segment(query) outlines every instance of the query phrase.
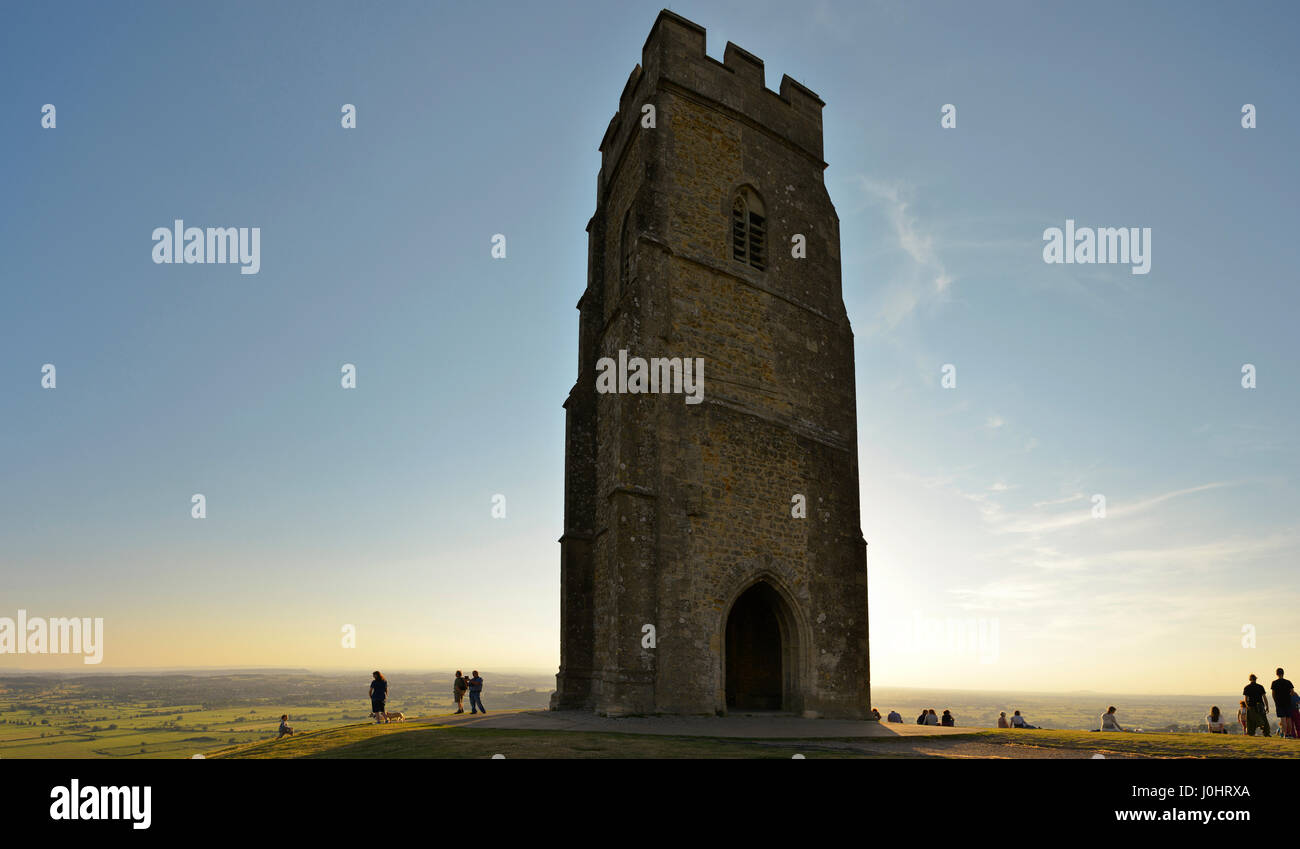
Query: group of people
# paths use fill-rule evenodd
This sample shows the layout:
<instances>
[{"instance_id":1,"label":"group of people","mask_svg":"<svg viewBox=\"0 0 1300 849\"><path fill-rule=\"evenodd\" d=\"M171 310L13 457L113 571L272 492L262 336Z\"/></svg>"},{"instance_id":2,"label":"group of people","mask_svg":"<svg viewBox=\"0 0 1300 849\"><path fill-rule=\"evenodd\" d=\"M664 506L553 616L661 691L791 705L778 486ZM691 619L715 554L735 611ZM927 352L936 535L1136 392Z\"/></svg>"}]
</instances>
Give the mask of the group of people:
<instances>
[{"instance_id":1,"label":"group of people","mask_svg":"<svg viewBox=\"0 0 1300 849\"><path fill-rule=\"evenodd\" d=\"M463 698L468 693L471 705L471 714L487 713L481 698L484 682L478 671L473 669L471 676L464 676L461 670L456 670L453 688L453 698L457 707L456 714L463 714ZM389 713L386 709L389 683L380 671L373 671L369 691L372 714L375 718L376 723L389 723Z\"/></svg>"},{"instance_id":2,"label":"group of people","mask_svg":"<svg viewBox=\"0 0 1300 849\"><path fill-rule=\"evenodd\" d=\"M460 670L456 670L453 688L453 697L457 707L456 714L464 713L463 706L463 698L468 693L471 705L471 714L488 713L482 704L481 694L484 684L482 678L477 670L473 670L470 676L464 676ZM377 724L390 722L390 716L400 720L404 717L398 712L389 713L386 707L389 690L389 682L381 672L376 670L372 674L368 695L371 703L371 713ZM295 732L288 724L288 714L281 716L277 740L285 736L293 736Z\"/></svg>"},{"instance_id":3,"label":"group of people","mask_svg":"<svg viewBox=\"0 0 1300 849\"><path fill-rule=\"evenodd\" d=\"M1300 737L1300 698L1291 682L1285 678L1284 669L1280 667L1275 670L1277 676L1270 684L1273 705L1278 722L1280 736L1292 738ZM1260 729L1265 737L1272 736L1268 716L1268 691L1258 683L1256 674L1249 674L1249 682L1243 689L1243 698L1240 702L1238 718L1245 734L1253 737L1256 729ZM1227 733L1216 705L1206 719L1211 732Z\"/></svg>"},{"instance_id":4,"label":"group of people","mask_svg":"<svg viewBox=\"0 0 1300 849\"><path fill-rule=\"evenodd\" d=\"M1237 718L1245 734L1252 737L1258 729L1266 737L1271 736L1269 717L1269 689L1271 693L1280 736L1300 739L1300 697L1293 685L1285 676L1284 669L1280 667L1275 670L1275 678L1267 689L1259 683L1256 674L1249 674L1249 682L1243 689L1243 698L1239 703ZM1229 733L1225 717L1218 706L1214 704L1205 718L1206 729L1210 733ZM1112 706L1101 718L1100 731L1125 731L1115 717L1116 708Z\"/></svg>"},{"instance_id":5,"label":"group of people","mask_svg":"<svg viewBox=\"0 0 1300 849\"><path fill-rule=\"evenodd\" d=\"M1012 717L1007 717L1005 711L1000 713L997 725L998 728L1037 729L1037 726L1029 724L1019 710L1015 710Z\"/></svg>"},{"instance_id":6,"label":"group of people","mask_svg":"<svg viewBox=\"0 0 1300 849\"><path fill-rule=\"evenodd\" d=\"M1279 666L1270 687L1280 735L1289 738L1300 738L1300 695ZM1268 690L1258 683L1256 674L1250 674L1238 712L1238 719L1246 735L1253 736L1258 728L1266 738L1271 736ZM468 693L472 714L487 713L481 698L483 680L476 669L468 677L457 669L453 685L453 698L457 708L455 714L464 714L463 701ZM386 708L388 682L381 672L373 671L369 692L372 714L378 724L390 721ZM934 708L922 710L914 722L918 725L956 727L955 718L947 708L939 717ZM1004 711L999 714L997 728L1034 729L1038 727L1029 724L1019 710L1015 710L1009 719ZM1221 709L1216 704L1206 717L1206 727L1212 733L1228 733ZM1111 706L1099 719L1099 731L1127 731L1118 722L1116 706ZM287 724L288 714L281 716L279 736L291 736L295 731ZM891 710L885 721L902 724L904 718L895 710ZM879 722L882 718L881 713L873 707L870 716Z\"/></svg>"},{"instance_id":7,"label":"group of people","mask_svg":"<svg viewBox=\"0 0 1300 849\"><path fill-rule=\"evenodd\" d=\"M949 709L945 709L940 717L934 709L923 709L916 719L914 724L945 727L956 727L955 718ZM1008 719L1005 711L1000 714L998 721L998 728L1004 728L1034 729L1037 727L1028 723L1019 710L1015 710L1013 716ZM892 709L884 720L893 723L903 723L904 719L898 711ZM880 721L882 717L879 711L872 708L872 718Z\"/></svg>"},{"instance_id":8,"label":"group of people","mask_svg":"<svg viewBox=\"0 0 1300 849\"><path fill-rule=\"evenodd\" d=\"M464 676L461 671L456 670L453 691L453 696L457 707L456 714L464 714L463 698L468 691L471 707L471 714L487 713L481 700L481 693L483 686L483 681L477 670L472 670L470 677Z\"/></svg>"},{"instance_id":9,"label":"group of people","mask_svg":"<svg viewBox=\"0 0 1300 849\"><path fill-rule=\"evenodd\" d=\"M1244 687L1237 718L1245 734L1253 737L1258 729L1266 737L1271 736L1269 717L1269 694L1271 689L1272 702L1280 736L1300 739L1300 694L1285 676L1284 669L1279 667L1268 689L1258 683L1256 674L1249 674L1249 683ZM937 716L934 709L925 709L916 719L917 725L955 726L955 720L949 710L944 710L942 717ZM1099 717L1097 730L1104 732L1122 732L1129 731L1118 722L1117 707L1111 706ZM1206 729L1211 733L1228 733L1227 722L1219 707L1213 705L1205 719ZM1019 710L1008 719L1005 711L1000 713L997 723L997 728L1034 729L1025 719ZM885 720L892 723L903 723L903 717L896 711L891 710ZM880 712L872 708L872 719L882 719Z\"/></svg>"},{"instance_id":10,"label":"group of people","mask_svg":"<svg viewBox=\"0 0 1300 849\"><path fill-rule=\"evenodd\" d=\"M950 710L945 709L941 717L937 715L935 709L924 709L916 720L916 724L949 727L955 727L955 719ZM896 723L903 723L903 718L896 710L891 710L885 721ZM882 719L881 713L877 709L872 708L871 717L878 721Z\"/></svg>"}]
</instances>

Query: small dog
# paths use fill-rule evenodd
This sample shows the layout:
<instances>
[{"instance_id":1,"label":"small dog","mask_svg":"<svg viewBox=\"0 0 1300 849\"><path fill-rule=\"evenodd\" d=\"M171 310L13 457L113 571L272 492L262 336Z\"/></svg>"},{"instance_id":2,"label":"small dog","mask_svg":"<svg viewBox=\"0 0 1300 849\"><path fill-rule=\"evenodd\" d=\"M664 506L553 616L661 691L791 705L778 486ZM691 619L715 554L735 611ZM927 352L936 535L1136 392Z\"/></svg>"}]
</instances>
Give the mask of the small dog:
<instances>
[{"instance_id":1,"label":"small dog","mask_svg":"<svg viewBox=\"0 0 1300 849\"><path fill-rule=\"evenodd\" d=\"M399 711L397 712L387 712L387 722L401 722L405 720L405 715ZM379 718L378 714L373 713L369 715L375 719L377 723L383 723L384 720Z\"/></svg>"}]
</instances>

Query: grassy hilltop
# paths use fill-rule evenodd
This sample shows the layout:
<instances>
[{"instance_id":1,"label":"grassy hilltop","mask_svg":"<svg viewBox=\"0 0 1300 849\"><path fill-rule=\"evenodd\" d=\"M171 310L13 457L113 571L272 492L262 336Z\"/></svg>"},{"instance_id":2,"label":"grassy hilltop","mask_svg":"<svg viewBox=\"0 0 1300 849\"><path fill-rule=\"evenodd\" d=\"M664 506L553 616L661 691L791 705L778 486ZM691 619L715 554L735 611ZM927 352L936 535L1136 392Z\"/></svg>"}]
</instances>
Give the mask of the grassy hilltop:
<instances>
[{"instance_id":1,"label":"grassy hilltop","mask_svg":"<svg viewBox=\"0 0 1300 849\"><path fill-rule=\"evenodd\" d=\"M1062 758L1077 757L1222 758L1300 758L1300 741L1191 733L1104 734L1091 732L1048 730L1025 731L981 730L941 737L831 738L789 740L695 737L648 734L478 728L470 724L453 724L440 717L386 725L354 724L302 733L293 737L234 746L212 752L209 757L246 758L365 758L412 759L435 758L490 758L498 753L508 758L788 758L798 753L810 757L853 758Z\"/></svg>"},{"instance_id":2,"label":"grassy hilltop","mask_svg":"<svg viewBox=\"0 0 1300 849\"><path fill-rule=\"evenodd\" d=\"M1230 696L1120 696L1085 693L1049 694L874 688L873 699L882 710L898 709L909 721L922 707L952 708L962 734L934 737L792 740L686 736L714 731L669 726L667 735L634 724L567 730L496 722L503 713L546 707L554 675L492 672L487 702L494 721L485 724L464 716L451 720L450 673L391 671L390 707L415 719L406 723L379 727L367 722L369 672L315 673L302 670L214 670L210 671L94 674L0 674L0 758L189 758L194 756L257 757L469 758L490 756L556 758L644 757L837 757L988 758L1135 757L1293 757L1300 753L1300 741L1244 737L1233 723L1230 735L1181 733L1202 727L1207 706L1231 704ZM1106 704L1119 704L1124 724L1166 733L1106 735L1070 729L1093 727ZM1011 734L991 730L999 711L1019 709L1044 730ZM287 714L300 736L274 742L280 714Z\"/></svg>"}]
</instances>

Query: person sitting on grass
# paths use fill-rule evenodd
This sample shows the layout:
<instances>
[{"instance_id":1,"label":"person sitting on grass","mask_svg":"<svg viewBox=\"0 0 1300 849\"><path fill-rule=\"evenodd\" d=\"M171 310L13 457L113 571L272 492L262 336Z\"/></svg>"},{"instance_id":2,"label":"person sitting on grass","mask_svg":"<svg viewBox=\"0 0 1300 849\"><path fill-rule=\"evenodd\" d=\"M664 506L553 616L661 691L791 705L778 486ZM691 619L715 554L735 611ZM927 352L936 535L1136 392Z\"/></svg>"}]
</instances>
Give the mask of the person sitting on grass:
<instances>
[{"instance_id":1,"label":"person sitting on grass","mask_svg":"<svg viewBox=\"0 0 1300 849\"><path fill-rule=\"evenodd\" d=\"M955 727L955 719L949 710L945 709L940 721L940 725L946 727Z\"/></svg>"},{"instance_id":2,"label":"person sitting on grass","mask_svg":"<svg viewBox=\"0 0 1300 849\"><path fill-rule=\"evenodd\" d=\"M871 716L870 718L876 721L881 721L882 717L879 711L873 707L871 710Z\"/></svg>"},{"instance_id":3,"label":"person sitting on grass","mask_svg":"<svg viewBox=\"0 0 1300 849\"><path fill-rule=\"evenodd\" d=\"M998 718L997 727L1001 729L1005 729L1011 727L1007 719L1005 712L1003 710Z\"/></svg>"},{"instance_id":4,"label":"person sitting on grass","mask_svg":"<svg viewBox=\"0 0 1300 849\"><path fill-rule=\"evenodd\" d=\"M1035 729L1038 727L1028 724L1027 722L1019 710L1015 710L1011 720L1011 728L1028 729Z\"/></svg>"},{"instance_id":5,"label":"person sitting on grass","mask_svg":"<svg viewBox=\"0 0 1300 849\"><path fill-rule=\"evenodd\" d=\"M901 715L895 710L890 710L892 711L888 714L887 721L893 723L902 723L903 719Z\"/></svg>"},{"instance_id":6,"label":"person sitting on grass","mask_svg":"<svg viewBox=\"0 0 1300 849\"><path fill-rule=\"evenodd\" d=\"M1209 714L1206 718L1206 722L1209 733L1217 733L1228 734L1227 729L1219 708L1213 705Z\"/></svg>"},{"instance_id":7,"label":"person sitting on grass","mask_svg":"<svg viewBox=\"0 0 1300 849\"><path fill-rule=\"evenodd\" d=\"M1118 722L1116 715L1116 706L1110 706L1107 711L1101 716L1100 723L1100 731L1117 731L1121 732L1126 730Z\"/></svg>"},{"instance_id":8,"label":"person sitting on grass","mask_svg":"<svg viewBox=\"0 0 1300 849\"><path fill-rule=\"evenodd\" d=\"M279 734L276 739L279 739L285 736L294 736L294 729L287 724L288 715L285 714L281 716L279 728Z\"/></svg>"}]
</instances>

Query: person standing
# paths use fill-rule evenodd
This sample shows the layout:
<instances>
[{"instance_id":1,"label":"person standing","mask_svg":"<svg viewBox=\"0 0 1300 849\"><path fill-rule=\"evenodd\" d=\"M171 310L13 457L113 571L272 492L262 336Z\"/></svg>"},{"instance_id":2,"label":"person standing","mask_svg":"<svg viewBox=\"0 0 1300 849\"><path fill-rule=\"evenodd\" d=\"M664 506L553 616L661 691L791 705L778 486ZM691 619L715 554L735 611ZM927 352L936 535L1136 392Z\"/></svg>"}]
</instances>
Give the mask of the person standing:
<instances>
[{"instance_id":1,"label":"person standing","mask_svg":"<svg viewBox=\"0 0 1300 849\"><path fill-rule=\"evenodd\" d=\"M478 670L472 670L471 677L468 682L468 690L470 698L471 708L471 713L487 713L481 700L481 692L483 688L483 680L480 676Z\"/></svg>"},{"instance_id":2,"label":"person standing","mask_svg":"<svg viewBox=\"0 0 1300 849\"><path fill-rule=\"evenodd\" d=\"M457 708L454 714L463 714L463 700L468 687L468 682L461 670L457 670L455 674L453 693L453 697Z\"/></svg>"},{"instance_id":3,"label":"person standing","mask_svg":"<svg viewBox=\"0 0 1300 849\"><path fill-rule=\"evenodd\" d=\"M1280 667L1276 669L1276 679L1270 683L1275 711L1283 734L1288 737L1296 737L1296 730L1291 720L1292 704L1291 694L1294 688L1292 683L1284 677L1284 669Z\"/></svg>"},{"instance_id":4,"label":"person standing","mask_svg":"<svg viewBox=\"0 0 1300 849\"><path fill-rule=\"evenodd\" d=\"M369 694L372 707L372 712L376 719L376 723L389 721L385 710L386 698L388 691L388 683L384 676L378 671L373 671L373 679L370 685Z\"/></svg>"},{"instance_id":5,"label":"person standing","mask_svg":"<svg viewBox=\"0 0 1300 849\"><path fill-rule=\"evenodd\" d=\"M1247 715L1246 720L1246 734L1253 737L1256 726L1262 728L1264 737L1271 737L1271 731L1268 719L1268 711L1266 691L1264 687L1257 683L1257 676L1252 673L1249 677L1249 683L1243 690Z\"/></svg>"},{"instance_id":6,"label":"person standing","mask_svg":"<svg viewBox=\"0 0 1300 849\"><path fill-rule=\"evenodd\" d=\"M1238 713L1238 720L1243 729L1243 733L1247 733L1248 721L1248 711L1246 702L1244 699L1240 701L1240 705Z\"/></svg>"}]
</instances>

